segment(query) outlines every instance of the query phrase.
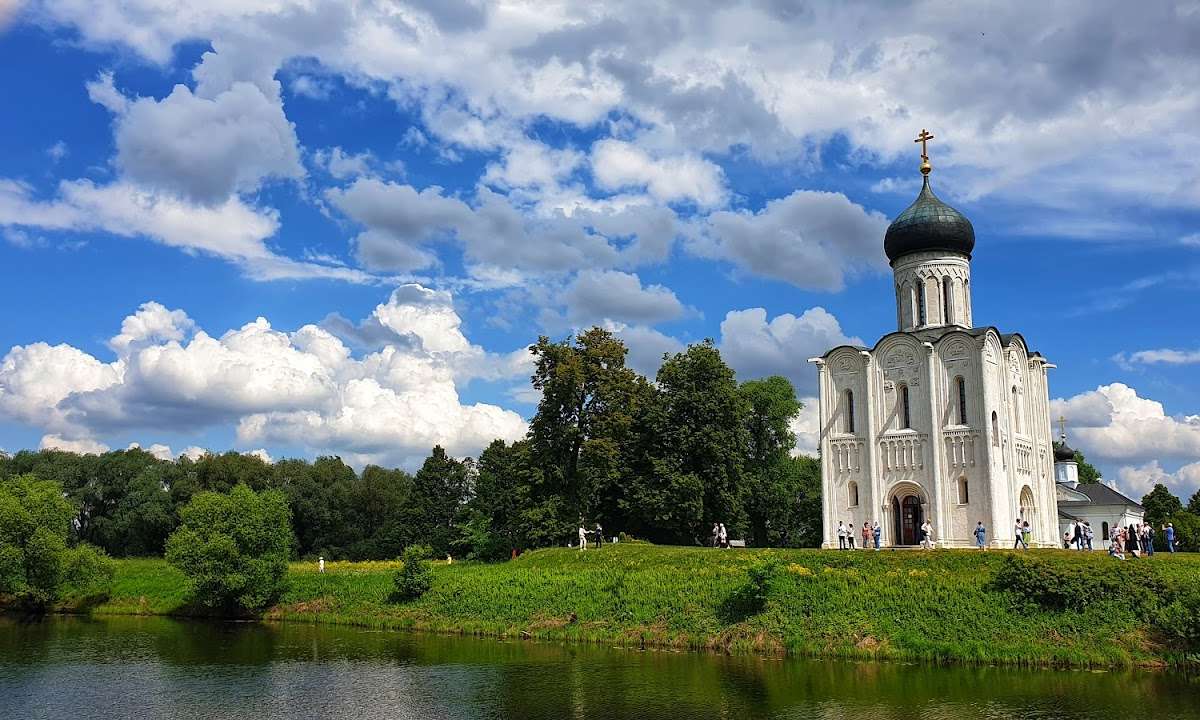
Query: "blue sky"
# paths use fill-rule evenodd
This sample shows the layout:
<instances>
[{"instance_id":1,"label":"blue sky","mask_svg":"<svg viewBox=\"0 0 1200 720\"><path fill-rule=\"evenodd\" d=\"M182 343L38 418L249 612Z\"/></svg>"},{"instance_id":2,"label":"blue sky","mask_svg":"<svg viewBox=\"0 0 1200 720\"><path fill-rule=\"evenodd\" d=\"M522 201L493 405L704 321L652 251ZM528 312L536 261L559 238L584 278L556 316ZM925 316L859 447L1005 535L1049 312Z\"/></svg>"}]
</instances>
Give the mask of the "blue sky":
<instances>
[{"instance_id":1,"label":"blue sky","mask_svg":"<svg viewBox=\"0 0 1200 720\"><path fill-rule=\"evenodd\" d=\"M712 336L742 378L781 372L811 398L816 379L805 359L849 338L872 343L896 322L881 233L918 189L916 132L931 129L935 190L973 220L978 238L973 264L974 321L1021 333L1054 363L1052 394L1078 445L1120 486L1138 496L1158 481L1186 497L1200 485L1200 143L1193 126L1200 112L1200 12L1194 4L1153 4L1132 19L1101 2L970 10L930 2L853 8L783 2L488 5L469 2L341 3L304 0L252 3L0 1L0 261L5 318L0 333L0 446L98 449L140 444L166 456L205 447L411 465L435 442L470 455L493 437L518 437L534 407L522 348L542 333L558 338L595 323L611 327L628 342L633 365L651 374L661 353ZM816 443L810 414L796 424L802 448Z\"/></svg>"}]
</instances>

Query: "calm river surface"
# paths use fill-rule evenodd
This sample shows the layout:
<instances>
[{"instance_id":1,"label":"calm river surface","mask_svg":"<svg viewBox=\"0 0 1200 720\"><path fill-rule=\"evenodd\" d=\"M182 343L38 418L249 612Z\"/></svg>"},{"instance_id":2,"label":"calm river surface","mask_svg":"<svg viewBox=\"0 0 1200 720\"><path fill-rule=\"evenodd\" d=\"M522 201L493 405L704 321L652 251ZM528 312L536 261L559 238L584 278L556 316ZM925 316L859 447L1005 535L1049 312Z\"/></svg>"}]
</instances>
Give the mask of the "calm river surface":
<instances>
[{"instance_id":1,"label":"calm river surface","mask_svg":"<svg viewBox=\"0 0 1200 720\"><path fill-rule=\"evenodd\" d=\"M1200 719L1200 679L1162 673L1108 673L929 667L910 665L765 659L452 638L290 624L200 623L157 618L51 619L27 624L0 617L0 720L113 718L168 719L481 718L561 718L702 720L708 718L848 718L877 719L1072 718Z\"/></svg>"}]
</instances>

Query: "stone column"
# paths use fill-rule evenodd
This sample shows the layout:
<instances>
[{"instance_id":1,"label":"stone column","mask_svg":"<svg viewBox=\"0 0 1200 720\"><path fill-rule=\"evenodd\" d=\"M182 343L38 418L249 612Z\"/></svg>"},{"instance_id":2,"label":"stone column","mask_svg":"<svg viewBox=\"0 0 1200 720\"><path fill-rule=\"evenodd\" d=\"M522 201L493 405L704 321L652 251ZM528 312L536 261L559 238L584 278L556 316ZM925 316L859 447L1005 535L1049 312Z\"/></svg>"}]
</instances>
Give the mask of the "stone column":
<instances>
[{"instance_id":1,"label":"stone column","mask_svg":"<svg viewBox=\"0 0 1200 720\"><path fill-rule=\"evenodd\" d=\"M925 366L930 419L929 445L931 472L931 493L930 504L935 514L933 521L937 541L942 542L946 536L948 514L943 506L946 493L942 492L943 479L942 470L943 441L939 415L937 411L939 390L935 382L936 375L934 363L936 359L933 345L926 341L923 345L926 351Z\"/></svg>"}]
</instances>

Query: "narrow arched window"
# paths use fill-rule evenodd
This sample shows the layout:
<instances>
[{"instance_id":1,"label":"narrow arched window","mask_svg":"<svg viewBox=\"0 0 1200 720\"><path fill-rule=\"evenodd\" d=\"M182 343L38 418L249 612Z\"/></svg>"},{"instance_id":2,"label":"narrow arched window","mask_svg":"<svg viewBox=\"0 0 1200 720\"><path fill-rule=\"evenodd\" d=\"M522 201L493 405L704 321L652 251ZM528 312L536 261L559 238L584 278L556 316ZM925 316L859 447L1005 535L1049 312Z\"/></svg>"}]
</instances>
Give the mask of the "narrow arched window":
<instances>
[{"instance_id":1,"label":"narrow arched window","mask_svg":"<svg viewBox=\"0 0 1200 720\"><path fill-rule=\"evenodd\" d=\"M962 286L963 290L962 294L963 314L963 325L969 325L969 319L971 308L969 284L969 280L964 280Z\"/></svg>"},{"instance_id":2,"label":"narrow arched window","mask_svg":"<svg viewBox=\"0 0 1200 720\"><path fill-rule=\"evenodd\" d=\"M900 385L898 390L899 398L899 412L900 428L907 429L911 427L909 392L907 385Z\"/></svg>"},{"instance_id":3,"label":"narrow arched window","mask_svg":"<svg viewBox=\"0 0 1200 720\"><path fill-rule=\"evenodd\" d=\"M854 398L852 390L848 389L845 392L845 432L854 434L855 430L854 402Z\"/></svg>"},{"instance_id":4,"label":"narrow arched window","mask_svg":"<svg viewBox=\"0 0 1200 720\"><path fill-rule=\"evenodd\" d=\"M969 487L967 478L963 477L958 480L958 492L959 496L958 500L959 504L969 504Z\"/></svg>"},{"instance_id":5,"label":"narrow arched window","mask_svg":"<svg viewBox=\"0 0 1200 720\"><path fill-rule=\"evenodd\" d=\"M859 505L859 494L857 482L852 481L848 483L848 502L850 507L855 507Z\"/></svg>"},{"instance_id":6,"label":"narrow arched window","mask_svg":"<svg viewBox=\"0 0 1200 720\"><path fill-rule=\"evenodd\" d=\"M955 378L955 384L957 395L958 425L967 425L967 403L965 381L961 375Z\"/></svg>"},{"instance_id":7,"label":"narrow arched window","mask_svg":"<svg viewBox=\"0 0 1200 720\"><path fill-rule=\"evenodd\" d=\"M1022 432L1021 411L1019 400L1018 388L1014 385L1012 388L1012 411L1014 415L1014 427L1016 432Z\"/></svg>"},{"instance_id":8,"label":"narrow arched window","mask_svg":"<svg viewBox=\"0 0 1200 720\"><path fill-rule=\"evenodd\" d=\"M944 324L950 324L954 322L953 312L952 279L948 276L943 277L943 291L942 295L943 305L943 320Z\"/></svg>"},{"instance_id":9,"label":"narrow arched window","mask_svg":"<svg viewBox=\"0 0 1200 720\"><path fill-rule=\"evenodd\" d=\"M918 326L922 326L926 325L926 288L924 283L920 282L917 286Z\"/></svg>"},{"instance_id":10,"label":"narrow arched window","mask_svg":"<svg viewBox=\"0 0 1200 720\"><path fill-rule=\"evenodd\" d=\"M999 448L1000 442L999 430L998 423L998 415L994 410L991 414L992 445Z\"/></svg>"}]
</instances>

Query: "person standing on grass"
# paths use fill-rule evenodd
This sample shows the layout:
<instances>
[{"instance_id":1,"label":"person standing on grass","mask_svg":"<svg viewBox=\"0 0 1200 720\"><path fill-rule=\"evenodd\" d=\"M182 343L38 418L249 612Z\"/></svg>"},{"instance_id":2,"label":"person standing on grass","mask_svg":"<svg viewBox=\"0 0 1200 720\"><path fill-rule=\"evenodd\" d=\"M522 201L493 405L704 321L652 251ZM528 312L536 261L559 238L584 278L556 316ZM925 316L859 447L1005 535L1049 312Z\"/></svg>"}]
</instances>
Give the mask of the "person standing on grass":
<instances>
[{"instance_id":1,"label":"person standing on grass","mask_svg":"<svg viewBox=\"0 0 1200 720\"><path fill-rule=\"evenodd\" d=\"M719 524L714 522L712 530L712 548L719 548Z\"/></svg>"},{"instance_id":2,"label":"person standing on grass","mask_svg":"<svg viewBox=\"0 0 1200 720\"><path fill-rule=\"evenodd\" d=\"M319 573L325 573L325 561L323 556L319 557L318 568Z\"/></svg>"},{"instance_id":3,"label":"person standing on grass","mask_svg":"<svg viewBox=\"0 0 1200 720\"><path fill-rule=\"evenodd\" d=\"M1172 523L1167 523L1163 529L1166 543L1169 553L1175 553L1175 531Z\"/></svg>"},{"instance_id":4,"label":"person standing on grass","mask_svg":"<svg viewBox=\"0 0 1200 720\"><path fill-rule=\"evenodd\" d=\"M1144 544L1147 556L1153 556L1154 552L1154 529L1151 523L1145 523L1143 526L1143 534Z\"/></svg>"},{"instance_id":5,"label":"person standing on grass","mask_svg":"<svg viewBox=\"0 0 1200 720\"><path fill-rule=\"evenodd\" d=\"M855 550L855 533L853 523L849 523L847 530L847 534L848 550Z\"/></svg>"},{"instance_id":6,"label":"person standing on grass","mask_svg":"<svg viewBox=\"0 0 1200 720\"><path fill-rule=\"evenodd\" d=\"M846 550L846 529L842 521L838 521L838 526L837 533L839 546L839 550Z\"/></svg>"},{"instance_id":7,"label":"person standing on grass","mask_svg":"<svg viewBox=\"0 0 1200 720\"><path fill-rule=\"evenodd\" d=\"M986 529L982 521L979 521L974 531L974 536L975 536L978 549L982 550L986 550Z\"/></svg>"},{"instance_id":8,"label":"person standing on grass","mask_svg":"<svg viewBox=\"0 0 1200 720\"><path fill-rule=\"evenodd\" d=\"M597 548L602 547L604 540L603 530L600 523L596 523L595 528L595 532L597 540Z\"/></svg>"},{"instance_id":9,"label":"person standing on grass","mask_svg":"<svg viewBox=\"0 0 1200 720\"><path fill-rule=\"evenodd\" d=\"M1135 558L1140 557L1140 549L1137 528L1131 523L1125 531L1124 541L1129 552Z\"/></svg>"},{"instance_id":10,"label":"person standing on grass","mask_svg":"<svg viewBox=\"0 0 1200 720\"><path fill-rule=\"evenodd\" d=\"M583 551L587 549L588 541L586 528L584 526L582 522L578 528L579 546L579 550Z\"/></svg>"},{"instance_id":11,"label":"person standing on grass","mask_svg":"<svg viewBox=\"0 0 1200 720\"><path fill-rule=\"evenodd\" d=\"M1090 525L1090 521L1084 521L1084 539L1087 551L1091 552L1094 548L1093 547L1094 532Z\"/></svg>"},{"instance_id":12,"label":"person standing on grass","mask_svg":"<svg viewBox=\"0 0 1200 720\"><path fill-rule=\"evenodd\" d=\"M719 544L721 548L728 548L728 536L727 529L722 522L719 526Z\"/></svg>"},{"instance_id":13,"label":"person standing on grass","mask_svg":"<svg viewBox=\"0 0 1200 720\"><path fill-rule=\"evenodd\" d=\"M1028 550L1031 539L1031 528L1030 524L1027 520L1022 523L1021 536L1025 551Z\"/></svg>"},{"instance_id":14,"label":"person standing on grass","mask_svg":"<svg viewBox=\"0 0 1200 720\"><path fill-rule=\"evenodd\" d=\"M881 536L881 527L877 520L873 525L872 532L875 551L880 550Z\"/></svg>"},{"instance_id":15,"label":"person standing on grass","mask_svg":"<svg viewBox=\"0 0 1200 720\"><path fill-rule=\"evenodd\" d=\"M927 520L921 525L922 541L922 546L926 549L932 550L934 545L933 534L933 528L930 522Z\"/></svg>"},{"instance_id":16,"label":"person standing on grass","mask_svg":"<svg viewBox=\"0 0 1200 720\"><path fill-rule=\"evenodd\" d=\"M870 544L870 527L868 523L864 522L862 526L862 540L861 549L867 549Z\"/></svg>"}]
</instances>

